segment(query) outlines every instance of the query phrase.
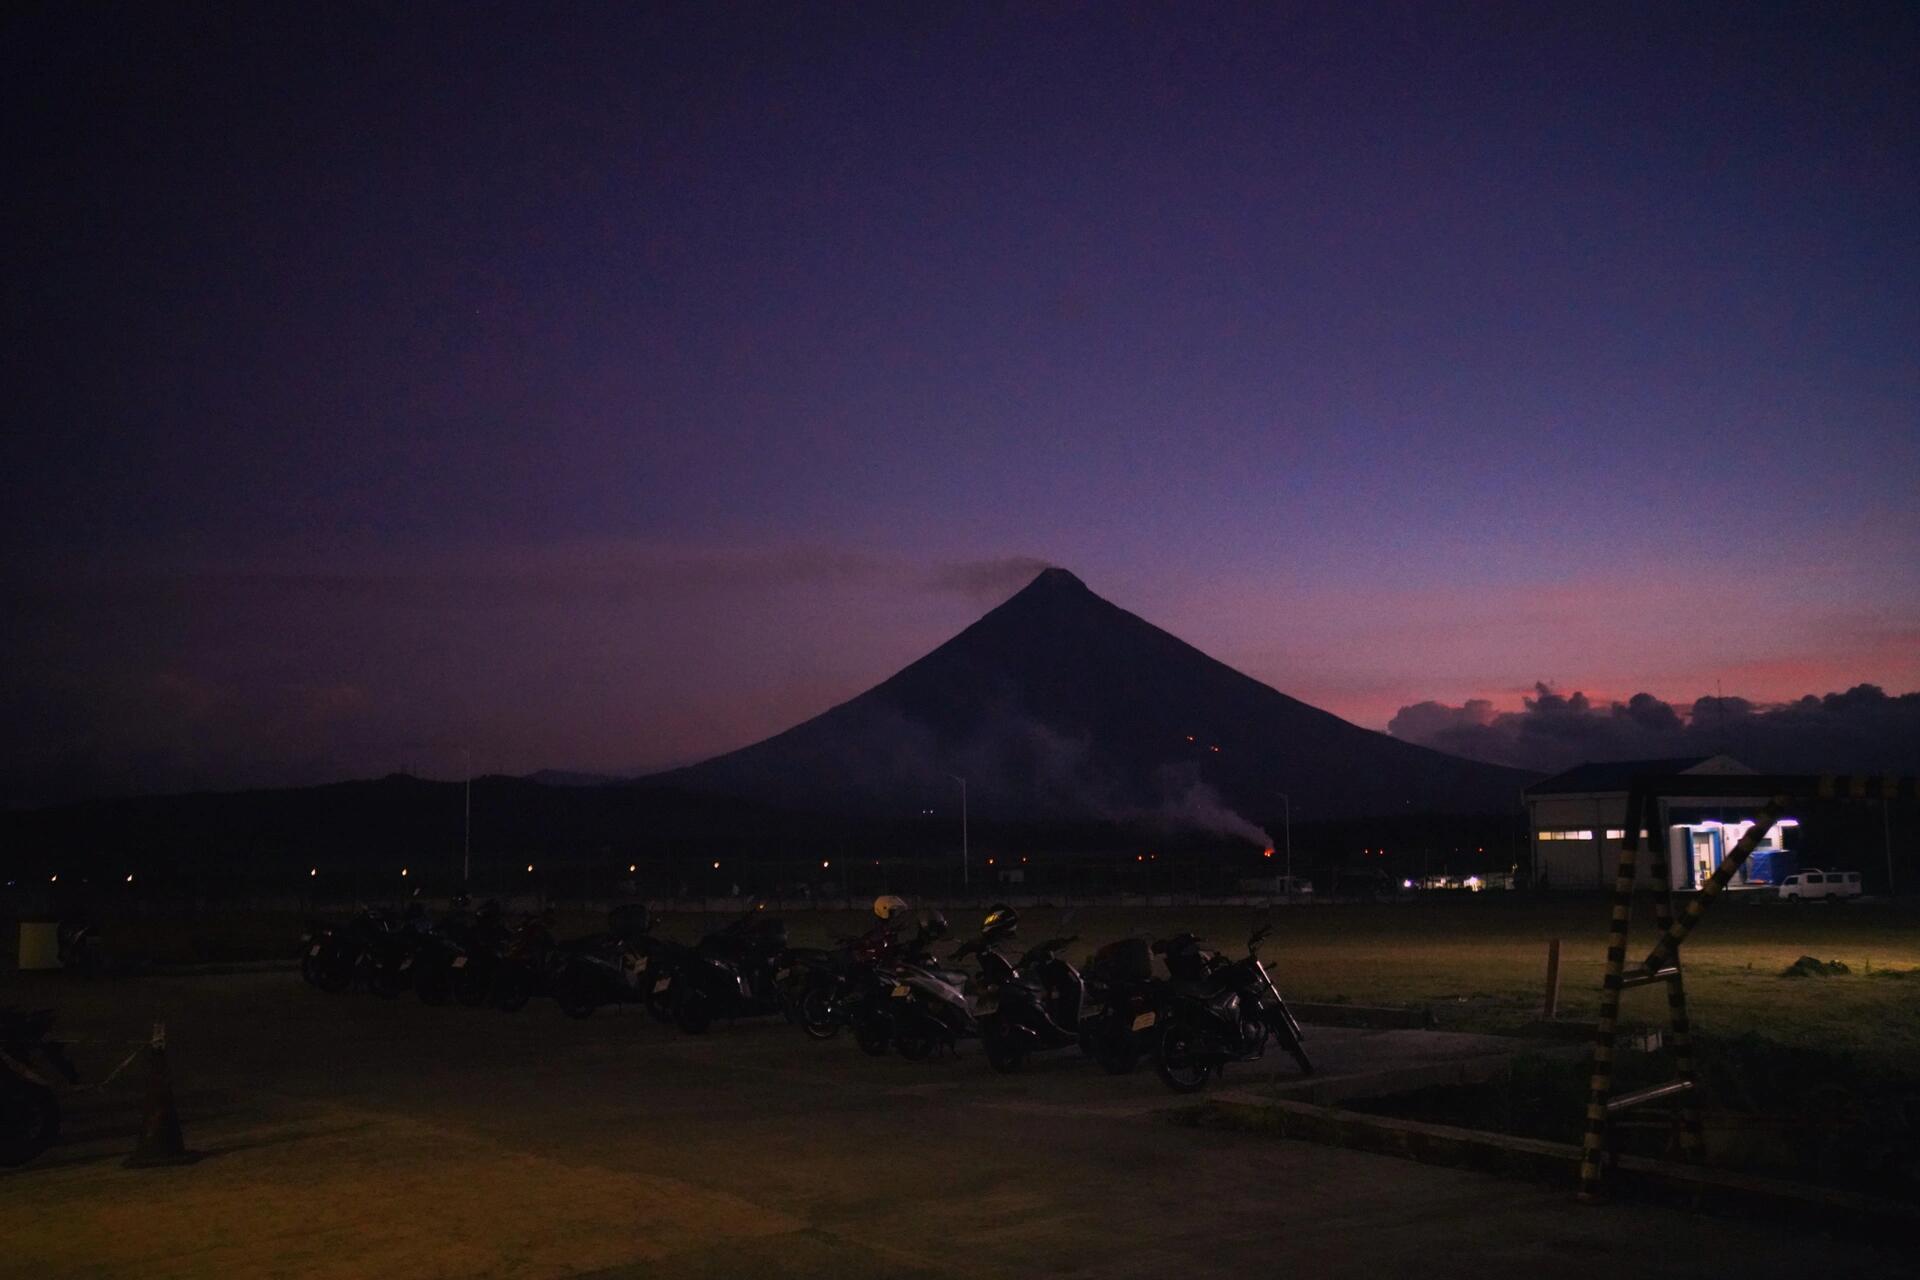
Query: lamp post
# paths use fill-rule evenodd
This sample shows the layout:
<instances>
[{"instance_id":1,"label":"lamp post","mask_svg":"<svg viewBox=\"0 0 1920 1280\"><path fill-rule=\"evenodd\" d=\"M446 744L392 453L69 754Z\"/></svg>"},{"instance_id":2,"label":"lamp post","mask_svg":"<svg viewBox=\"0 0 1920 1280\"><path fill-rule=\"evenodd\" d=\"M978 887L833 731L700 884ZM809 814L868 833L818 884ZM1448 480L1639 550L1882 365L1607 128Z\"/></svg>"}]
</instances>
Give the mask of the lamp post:
<instances>
[{"instance_id":1,"label":"lamp post","mask_svg":"<svg viewBox=\"0 0 1920 1280\"><path fill-rule=\"evenodd\" d=\"M1287 893L1290 902L1295 895L1295 888L1291 873L1290 805L1290 798L1287 793L1277 793L1283 804L1283 836Z\"/></svg>"},{"instance_id":2,"label":"lamp post","mask_svg":"<svg viewBox=\"0 0 1920 1280\"><path fill-rule=\"evenodd\" d=\"M962 803L962 871L963 893L970 890L970 881L968 834L967 779L951 772L948 776L959 784Z\"/></svg>"},{"instance_id":3,"label":"lamp post","mask_svg":"<svg viewBox=\"0 0 1920 1280\"><path fill-rule=\"evenodd\" d=\"M462 746L465 763L464 814L463 841L463 868L462 887L464 892L470 882L471 821L471 802L472 768L470 747Z\"/></svg>"}]
</instances>

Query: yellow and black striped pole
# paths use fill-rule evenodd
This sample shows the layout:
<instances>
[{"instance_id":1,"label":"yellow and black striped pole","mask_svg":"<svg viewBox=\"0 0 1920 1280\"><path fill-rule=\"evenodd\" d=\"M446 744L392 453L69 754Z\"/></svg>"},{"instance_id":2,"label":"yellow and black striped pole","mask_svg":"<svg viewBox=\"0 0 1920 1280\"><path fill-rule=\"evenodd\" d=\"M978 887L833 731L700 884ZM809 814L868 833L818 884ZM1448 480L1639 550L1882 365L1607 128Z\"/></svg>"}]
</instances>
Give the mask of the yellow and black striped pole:
<instances>
[{"instance_id":1,"label":"yellow and black striped pole","mask_svg":"<svg viewBox=\"0 0 1920 1280\"><path fill-rule=\"evenodd\" d=\"M1675 1078L1688 1087L1679 1095L1680 1111L1679 1147L1683 1159L1694 1164L1704 1161L1704 1142L1691 1038L1689 1017L1680 958L1675 952L1669 977L1665 978L1670 1022L1668 1044L1675 1062ZM1669 935L1673 921L1673 887L1668 842L1659 825L1659 802L1655 796L1646 796L1644 820L1630 811L1629 822L1641 822L1649 837L1649 868L1653 882L1656 926L1664 936Z\"/></svg>"},{"instance_id":2,"label":"yellow and black striped pole","mask_svg":"<svg viewBox=\"0 0 1920 1280\"><path fill-rule=\"evenodd\" d=\"M1602 1196L1602 1166L1606 1157L1608 1106L1612 1093L1613 1058L1620 1005L1638 843L1631 829L1623 840L1612 897L1611 921L1598 1022L1596 1028L1582 1152L1579 1199L1595 1201ZM1628 808L1630 815L1640 810L1641 793L1636 789Z\"/></svg>"}]
</instances>

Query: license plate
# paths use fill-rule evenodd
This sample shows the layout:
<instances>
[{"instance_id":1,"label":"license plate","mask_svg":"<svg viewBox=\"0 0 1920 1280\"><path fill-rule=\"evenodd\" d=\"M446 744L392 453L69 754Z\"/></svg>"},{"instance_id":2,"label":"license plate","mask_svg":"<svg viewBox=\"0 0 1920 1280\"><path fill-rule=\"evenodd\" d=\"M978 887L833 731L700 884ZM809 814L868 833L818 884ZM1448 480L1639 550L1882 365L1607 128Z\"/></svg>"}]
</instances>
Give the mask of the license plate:
<instances>
[{"instance_id":1,"label":"license plate","mask_svg":"<svg viewBox=\"0 0 1920 1280\"><path fill-rule=\"evenodd\" d=\"M895 998L902 998L908 996L910 990L908 986L904 984L896 984L892 989L891 996Z\"/></svg>"},{"instance_id":2,"label":"license plate","mask_svg":"<svg viewBox=\"0 0 1920 1280\"><path fill-rule=\"evenodd\" d=\"M316 957L320 955L323 949L321 944L315 944L310 949L308 953L309 957Z\"/></svg>"},{"instance_id":3,"label":"license plate","mask_svg":"<svg viewBox=\"0 0 1920 1280\"><path fill-rule=\"evenodd\" d=\"M464 956L455 956L450 963L450 967L457 969L465 967L467 963L468 957Z\"/></svg>"},{"instance_id":4,"label":"license plate","mask_svg":"<svg viewBox=\"0 0 1920 1280\"><path fill-rule=\"evenodd\" d=\"M1132 1030L1137 1032L1153 1027L1158 1019L1155 1012L1147 1012L1136 1016L1132 1021Z\"/></svg>"},{"instance_id":5,"label":"license plate","mask_svg":"<svg viewBox=\"0 0 1920 1280\"><path fill-rule=\"evenodd\" d=\"M652 990L656 993L661 993L666 991L671 983L671 977L657 979L653 985Z\"/></svg>"}]
</instances>

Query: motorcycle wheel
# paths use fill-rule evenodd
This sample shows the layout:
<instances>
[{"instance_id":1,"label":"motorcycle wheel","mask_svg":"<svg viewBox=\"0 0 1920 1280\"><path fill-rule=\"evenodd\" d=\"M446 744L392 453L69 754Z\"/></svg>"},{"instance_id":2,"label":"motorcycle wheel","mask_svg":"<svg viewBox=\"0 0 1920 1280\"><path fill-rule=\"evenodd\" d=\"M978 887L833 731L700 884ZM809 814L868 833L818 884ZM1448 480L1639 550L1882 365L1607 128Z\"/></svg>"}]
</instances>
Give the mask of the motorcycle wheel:
<instances>
[{"instance_id":1,"label":"motorcycle wheel","mask_svg":"<svg viewBox=\"0 0 1920 1280\"><path fill-rule=\"evenodd\" d=\"M819 989L808 990L800 1002L797 1021L808 1036L818 1040L834 1039L841 1029L841 1022L835 1015L831 992Z\"/></svg>"},{"instance_id":2,"label":"motorcycle wheel","mask_svg":"<svg viewBox=\"0 0 1920 1280\"><path fill-rule=\"evenodd\" d=\"M13 1167L27 1163L49 1147L57 1137L60 1119L57 1099L51 1089L14 1077L0 1082L0 1166Z\"/></svg>"},{"instance_id":3,"label":"motorcycle wheel","mask_svg":"<svg viewBox=\"0 0 1920 1280\"><path fill-rule=\"evenodd\" d=\"M934 1037L928 1032L918 1029L903 1031L895 1036L895 1046L902 1057L908 1061L917 1062L927 1061L932 1056L936 1046Z\"/></svg>"},{"instance_id":4,"label":"motorcycle wheel","mask_svg":"<svg viewBox=\"0 0 1920 1280\"><path fill-rule=\"evenodd\" d=\"M674 1016L676 1025L686 1034L699 1035L707 1033L712 1021L712 1010L709 1002L704 996L690 992L675 1002Z\"/></svg>"},{"instance_id":5,"label":"motorcycle wheel","mask_svg":"<svg viewBox=\"0 0 1920 1280\"><path fill-rule=\"evenodd\" d=\"M1163 1083L1176 1092L1187 1093L1196 1092L1204 1088L1212 1071L1211 1067L1198 1059L1196 1051L1196 1032L1178 1019L1167 1022L1162 1030L1156 1056L1156 1071Z\"/></svg>"},{"instance_id":6,"label":"motorcycle wheel","mask_svg":"<svg viewBox=\"0 0 1920 1280\"><path fill-rule=\"evenodd\" d=\"M432 1006L444 1005L452 995L448 969L443 961L434 961L421 966L417 965L414 975L414 992L422 1003Z\"/></svg>"},{"instance_id":7,"label":"motorcycle wheel","mask_svg":"<svg viewBox=\"0 0 1920 1280\"><path fill-rule=\"evenodd\" d=\"M675 1020L671 984L665 990L658 990L650 988L645 999L645 1006L649 1014L656 1020L663 1023L672 1024Z\"/></svg>"},{"instance_id":8,"label":"motorcycle wheel","mask_svg":"<svg viewBox=\"0 0 1920 1280\"><path fill-rule=\"evenodd\" d=\"M496 1007L507 1013L517 1012L527 1004L532 995L533 985L533 974L523 965L519 964L504 965L496 978L493 989L493 1001Z\"/></svg>"},{"instance_id":9,"label":"motorcycle wheel","mask_svg":"<svg viewBox=\"0 0 1920 1280\"><path fill-rule=\"evenodd\" d=\"M487 1004L492 993L491 975L482 971L493 966L476 964L474 957L469 957L468 964L452 971L452 994L460 1005L470 1008L478 1008Z\"/></svg>"},{"instance_id":10,"label":"motorcycle wheel","mask_svg":"<svg viewBox=\"0 0 1920 1280\"><path fill-rule=\"evenodd\" d=\"M992 1031L982 1036L982 1045L990 1066L996 1071L1004 1074L1016 1072L1024 1065L1027 1054L1024 1046L1007 1034L997 1031Z\"/></svg>"},{"instance_id":11,"label":"motorcycle wheel","mask_svg":"<svg viewBox=\"0 0 1920 1280\"><path fill-rule=\"evenodd\" d=\"M565 1016L577 1019L589 1018L599 1005L589 983L570 969L563 972L555 984L554 999Z\"/></svg>"},{"instance_id":12,"label":"motorcycle wheel","mask_svg":"<svg viewBox=\"0 0 1920 1280\"><path fill-rule=\"evenodd\" d=\"M892 1032L890 1021L882 1015L868 1015L858 1019L854 1028L855 1039L860 1048L870 1056L885 1056L891 1048Z\"/></svg>"},{"instance_id":13,"label":"motorcycle wheel","mask_svg":"<svg viewBox=\"0 0 1920 1280\"><path fill-rule=\"evenodd\" d=\"M338 994L347 990L352 983L353 965L344 961L338 953L326 952L315 960L315 985L322 991L329 994Z\"/></svg>"}]
</instances>

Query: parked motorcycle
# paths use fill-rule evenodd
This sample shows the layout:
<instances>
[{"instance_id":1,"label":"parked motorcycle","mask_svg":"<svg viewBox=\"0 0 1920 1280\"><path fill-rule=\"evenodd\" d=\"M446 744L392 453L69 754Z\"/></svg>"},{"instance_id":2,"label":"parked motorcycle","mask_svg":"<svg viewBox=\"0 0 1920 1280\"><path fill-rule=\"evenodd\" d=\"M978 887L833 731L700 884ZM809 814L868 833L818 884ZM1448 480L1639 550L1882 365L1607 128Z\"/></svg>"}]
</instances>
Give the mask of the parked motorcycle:
<instances>
[{"instance_id":1,"label":"parked motorcycle","mask_svg":"<svg viewBox=\"0 0 1920 1280\"><path fill-rule=\"evenodd\" d=\"M607 932L554 945L548 953L546 968L548 986L562 1012L573 1018L586 1018L601 1006L611 1004L646 1004L650 1009L656 1000L649 960L657 942L649 937L653 919L646 907L630 903L609 911Z\"/></svg>"},{"instance_id":2,"label":"parked motorcycle","mask_svg":"<svg viewBox=\"0 0 1920 1280\"><path fill-rule=\"evenodd\" d=\"M504 943L506 931L500 920L500 904L490 900L474 911L464 895L454 899L450 910L417 946L411 967L412 986L421 1002L440 1006L453 998L470 1007L485 1003L490 996L497 951Z\"/></svg>"},{"instance_id":3,"label":"parked motorcycle","mask_svg":"<svg viewBox=\"0 0 1920 1280\"><path fill-rule=\"evenodd\" d=\"M556 944L547 915L529 913L508 938L496 962L490 998L495 1007L507 1012L517 1012L536 994L546 987Z\"/></svg>"},{"instance_id":4,"label":"parked motorcycle","mask_svg":"<svg viewBox=\"0 0 1920 1280\"><path fill-rule=\"evenodd\" d=\"M1167 1087L1179 1092L1197 1092L1229 1063L1258 1059L1273 1040L1293 1056L1303 1074L1312 1074L1313 1067L1302 1045L1302 1032L1257 953L1271 926L1263 925L1250 937L1245 958L1229 963L1213 963L1198 949L1199 939L1185 934L1165 951L1176 980L1169 984L1164 1009L1158 1013L1157 1072Z\"/></svg>"},{"instance_id":5,"label":"parked motorcycle","mask_svg":"<svg viewBox=\"0 0 1920 1280\"><path fill-rule=\"evenodd\" d=\"M1028 950L1015 965L1007 965L1005 959L990 949L982 952L980 987L974 1010L988 1062L998 1072L1018 1071L1032 1052L1081 1046L1080 1023L1086 1000L1086 988L1080 972L1064 957L1065 950L1078 936L1048 940Z\"/></svg>"},{"instance_id":6,"label":"parked motorcycle","mask_svg":"<svg viewBox=\"0 0 1920 1280\"><path fill-rule=\"evenodd\" d=\"M1087 990L1086 1005L1078 1028L1080 1044L1108 1074L1129 1074L1148 1050L1164 994L1164 984L1153 977L1151 947L1145 938L1125 938L1102 947L1087 965L1084 975Z\"/></svg>"},{"instance_id":7,"label":"parked motorcycle","mask_svg":"<svg viewBox=\"0 0 1920 1280\"><path fill-rule=\"evenodd\" d=\"M944 966L929 957L900 965L896 970L888 1004L895 1049L909 1061L923 1061L940 1050L956 1051L960 1039L980 1036L981 1028L974 1007L974 993L1002 985L1015 970L995 949L996 944L1009 939L1017 928L1018 914L1010 908L1002 906L991 910L982 923L981 936L958 947ZM979 958L981 973L975 976L956 966L970 956Z\"/></svg>"},{"instance_id":8,"label":"parked motorcycle","mask_svg":"<svg viewBox=\"0 0 1920 1280\"><path fill-rule=\"evenodd\" d=\"M60 1043L50 1038L55 1014L50 1010L26 1013L10 1008L0 1008L0 1166L12 1167L24 1164L48 1148L59 1136L60 1110L54 1080L34 1065L38 1060L69 1084L78 1078Z\"/></svg>"},{"instance_id":9,"label":"parked motorcycle","mask_svg":"<svg viewBox=\"0 0 1920 1280\"><path fill-rule=\"evenodd\" d=\"M900 951L899 932L910 909L906 901L894 895L882 895L872 904L877 923L862 935L837 939L833 949L791 948L782 956L777 976L789 1019L814 1039L828 1039L861 1021L863 1012L871 1003L885 998L893 983L881 973L890 968Z\"/></svg>"},{"instance_id":10,"label":"parked motorcycle","mask_svg":"<svg viewBox=\"0 0 1920 1280\"><path fill-rule=\"evenodd\" d=\"M689 1034L703 1034L716 1018L735 1018L780 1012L782 1008L781 988L777 977L780 959L787 951L787 933L782 921L755 910L704 939L692 953L681 957L671 977L667 991L676 1025Z\"/></svg>"}]
</instances>

